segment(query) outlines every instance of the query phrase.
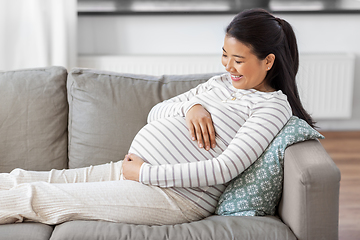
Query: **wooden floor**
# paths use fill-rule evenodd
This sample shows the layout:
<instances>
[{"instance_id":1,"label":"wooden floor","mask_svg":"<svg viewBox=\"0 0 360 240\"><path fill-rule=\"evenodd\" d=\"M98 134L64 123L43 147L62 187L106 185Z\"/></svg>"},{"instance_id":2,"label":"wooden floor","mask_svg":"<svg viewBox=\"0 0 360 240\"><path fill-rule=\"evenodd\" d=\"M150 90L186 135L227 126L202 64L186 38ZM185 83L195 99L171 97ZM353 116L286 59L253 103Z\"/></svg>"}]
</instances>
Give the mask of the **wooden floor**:
<instances>
[{"instance_id":1,"label":"wooden floor","mask_svg":"<svg viewBox=\"0 0 360 240\"><path fill-rule=\"evenodd\" d=\"M337 165L341 172L340 193L339 220L339 240L360 240L360 132L321 132L326 138L320 141L324 147Z\"/></svg>"}]
</instances>

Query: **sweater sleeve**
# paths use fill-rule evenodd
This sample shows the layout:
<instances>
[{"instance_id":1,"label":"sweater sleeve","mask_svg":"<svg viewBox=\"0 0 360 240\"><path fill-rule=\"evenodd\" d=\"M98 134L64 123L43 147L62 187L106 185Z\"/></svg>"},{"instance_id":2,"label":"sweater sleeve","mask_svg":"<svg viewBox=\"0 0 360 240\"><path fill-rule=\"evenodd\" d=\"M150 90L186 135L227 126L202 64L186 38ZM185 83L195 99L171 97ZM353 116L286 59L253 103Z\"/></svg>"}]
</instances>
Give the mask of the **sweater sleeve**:
<instances>
[{"instance_id":1,"label":"sweater sleeve","mask_svg":"<svg viewBox=\"0 0 360 240\"><path fill-rule=\"evenodd\" d=\"M198 85L198 86L184 93L159 103L154 106L151 110L148 115L147 122L149 123L155 120L168 117L174 117L181 116L185 117L188 110L193 106L200 103L195 96L211 89L211 85L215 77L213 77L206 82Z\"/></svg>"},{"instance_id":2,"label":"sweater sleeve","mask_svg":"<svg viewBox=\"0 0 360 240\"><path fill-rule=\"evenodd\" d=\"M291 116L291 109L287 101L283 99L279 99L274 97L257 103L252 107L249 118L247 120L238 131L233 139L225 150L218 157L204 161L174 164L152 165L145 163L141 166L139 181L145 184L150 184L162 187L199 187L223 184L234 178L250 166L253 162L257 160L278 133L287 122Z\"/></svg>"}]
</instances>

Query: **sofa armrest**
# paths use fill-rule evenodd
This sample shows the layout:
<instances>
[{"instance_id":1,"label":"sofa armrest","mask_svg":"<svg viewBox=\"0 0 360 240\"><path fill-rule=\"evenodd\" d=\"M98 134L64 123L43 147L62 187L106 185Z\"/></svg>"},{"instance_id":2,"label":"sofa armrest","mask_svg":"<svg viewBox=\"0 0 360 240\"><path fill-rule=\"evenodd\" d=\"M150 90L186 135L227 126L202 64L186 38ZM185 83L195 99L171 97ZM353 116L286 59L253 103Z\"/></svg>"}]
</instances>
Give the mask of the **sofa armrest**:
<instances>
[{"instance_id":1,"label":"sofa armrest","mask_svg":"<svg viewBox=\"0 0 360 240\"><path fill-rule=\"evenodd\" d=\"M285 152L284 169L284 182L282 199L279 205L279 214L284 223L289 226L299 240L325 240L338 239L339 198L340 172L338 168L317 139L307 141L295 144L287 148Z\"/></svg>"}]
</instances>

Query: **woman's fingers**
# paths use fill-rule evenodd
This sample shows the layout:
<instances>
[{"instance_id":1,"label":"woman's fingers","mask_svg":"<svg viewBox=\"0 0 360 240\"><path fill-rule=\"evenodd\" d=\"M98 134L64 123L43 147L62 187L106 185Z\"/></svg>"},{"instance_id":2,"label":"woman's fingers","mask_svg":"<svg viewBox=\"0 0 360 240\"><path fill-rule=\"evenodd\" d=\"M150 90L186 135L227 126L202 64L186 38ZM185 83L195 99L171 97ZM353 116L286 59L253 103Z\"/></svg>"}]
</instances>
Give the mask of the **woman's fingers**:
<instances>
[{"instance_id":1,"label":"woman's fingers","mask_svg":"<svg viewBox=\"0 0 360 240\"><path fill-rule=\"evenodd\" d=\"M215 130L212 121L210 121L205 124L199 126L201 126L202 137L204 144L204 146L206 150L210 150L210 148L214 148L216 147L215 134Z\"/></svg>"},{"instance_id":2,"label":"woman's fingers","mask_svg":"<svg viewBox=\"0 0 360 240\"><path fill-rule=\"evenodd\" d=\"M190 126L190 133L192 140L197 140L199 148L205 148L206 150L210 150L210 148L214 148L216 146L215 137L215 131L211 120L210 122L206 122L202 123L198 122L191 122Z\"/></svg>"},{"instance_id":3,"label":"woman's fingers","mask_svg":"<svg viewBox=\"0 0 360 240\"><path fill-rule=\"evenodd\" d=\"M204 147L203 137L206 138L206 136L204 136L203 129L200 124L196 124L195 127L196 133L196 137L198 144L199 147L202 148Z\"/></svg>"},{"instance_id":4,"label":"woman's fingers","mask_svg":"<svg viewBox=\"0 0 360 240\"><path fill-rule=\"evenodd\" d=\"M216 135L214 127L212 121L211 124L208 124L208 135L210 139L210 144L211 148L215 148L216 147L216 143L215 136Z\"/></svg>"},{"instance_id":5,"label":"woman's fingers","mask_svg":"<svg viewBox=\"0 0 360 240\"><path fill-rule=\"evenodd\" d=\"M123 169L123 173L124 179L130 180L139 181L139 174L141 166L144 162L140 157L134 154L127 154L124 159L122 167Z\"/></svg>"},{"instance_id":6,"label":"woman's fingers","mask_svg":"<svg viewBox=\"0 0 360 240\"><path fill-rule=\"evenodd\" d=\"M197 139L196 136L196 134L194 126L191 121L187 121L187 124L189 131L191 139L194 141Z\"/></svg>"},{"instance_id":7,"label":"woman's fingers","mask_svg":"<svg viewBox=\"0 0 360 240\"><path fill-rule=\"evenodd\" d=\"M186 122L189 129L191 140L197 140L199 148L205 148L206 150L210 150L210 148L214 148L216 146L215 137L215 132L213 124L210 113L201 105L197 104L192 107L188 112L186 116Z\"/></svg>"}]
</instances>

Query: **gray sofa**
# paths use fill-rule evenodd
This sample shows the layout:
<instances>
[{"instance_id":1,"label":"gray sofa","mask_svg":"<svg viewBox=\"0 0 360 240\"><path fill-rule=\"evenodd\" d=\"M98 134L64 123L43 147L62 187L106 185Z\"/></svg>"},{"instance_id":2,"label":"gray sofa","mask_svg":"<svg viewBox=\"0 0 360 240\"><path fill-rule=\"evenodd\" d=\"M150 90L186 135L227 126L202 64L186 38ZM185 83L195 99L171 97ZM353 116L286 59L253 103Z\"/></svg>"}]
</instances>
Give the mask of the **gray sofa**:
<instances>
[{"instance_id":1,"label":"gray sofa","mask_svg":"<svg viewBox=\"0 0 360 240\"><path fill-rule=\"evenodd\" d=\"M208 79L212 74L179 76L147 76L115 73L86 69L73 69L69 74L62 66L4 72L0 72L0 172L9 172L16 167L31 170L41 170L73 168L116 161L123 158L135 134L146 122L147 113L156 103L185 91ZM329 240L338 238L338 209L340 172L318 140L310 140L287 147L285 154L283 195L279 205L277 216L253 217L231 217L214 215L200 221L190 223L167 226L149 226L99 221L72 221L53 226L31 222L0 225L0 239L52 240L133 239L289 239Z\"/></svg>"}]
</instances>

